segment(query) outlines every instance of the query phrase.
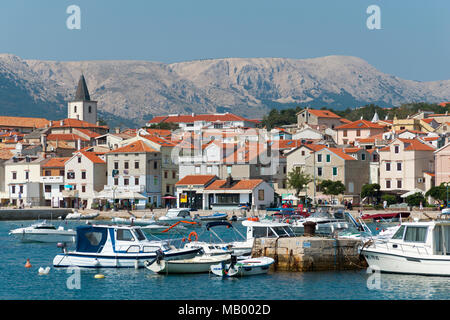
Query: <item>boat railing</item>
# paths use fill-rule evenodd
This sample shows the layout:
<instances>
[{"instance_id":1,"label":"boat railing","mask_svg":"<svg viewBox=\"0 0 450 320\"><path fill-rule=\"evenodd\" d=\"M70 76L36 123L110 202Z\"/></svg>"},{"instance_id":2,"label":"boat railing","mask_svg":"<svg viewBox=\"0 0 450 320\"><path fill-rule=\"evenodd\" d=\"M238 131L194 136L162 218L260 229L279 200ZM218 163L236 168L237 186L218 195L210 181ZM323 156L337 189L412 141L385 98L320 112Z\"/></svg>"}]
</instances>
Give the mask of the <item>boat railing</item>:
<instances>
[{"instance_id":1,"label":"boat railing","mask_svg":"<svg viewBox=\"0 0 450 320\"><path fill-rule=\"evenodd\" d=\"M428 251L427 247L431 249L431 246L423 244L423 245L412 244L404 243L397 243L391 242L388 240L382 240L378 239L378 240L373 242L373 247L374 245L375 249L377 244L382 245L386 248L387 251L391 251L393 246L397 246L393 248L395 248L400 247L402 251L403 254L405 254L405 247L408 248L416 249L418 255L430 255L429 251ZM422 250L426 252L422 254L420 249L424 249ZM409 253L411 253L411 250L408 250ZM391 247L389 245L390 243Z\"/></svg>"}]
</instances>

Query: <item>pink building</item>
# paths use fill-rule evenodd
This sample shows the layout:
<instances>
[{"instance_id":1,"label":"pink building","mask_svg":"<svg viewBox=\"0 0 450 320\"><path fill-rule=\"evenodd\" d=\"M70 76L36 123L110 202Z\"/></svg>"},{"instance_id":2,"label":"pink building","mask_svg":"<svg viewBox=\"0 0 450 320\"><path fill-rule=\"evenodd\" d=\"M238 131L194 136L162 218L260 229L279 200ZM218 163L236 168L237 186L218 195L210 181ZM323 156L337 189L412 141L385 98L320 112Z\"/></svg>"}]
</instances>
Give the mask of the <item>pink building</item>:
<instances>
[{"instance_id":1,"label":"pink building","mask_svg":"<svg viewBox=\"0 0 450 320\"><path fill-rule=\"evenodd\" d=\"M370 137L376 135L380 134L386 131L386 126L375 123L365 120L361 119L335 128L337 135L337 145L345 145L353 143L358 139L362 139Z\"/></svg>"},{"instance_id":2,"label":"pink building","mask_svg":"<svg viewBox=\"0 0 450 320\"><path fill-rule=\"evenodd\" d=\"M450 182L450 143L447 144L434 152L435 156L435 181L437 187L443 182Z\"/></svg>"}]
</instances>

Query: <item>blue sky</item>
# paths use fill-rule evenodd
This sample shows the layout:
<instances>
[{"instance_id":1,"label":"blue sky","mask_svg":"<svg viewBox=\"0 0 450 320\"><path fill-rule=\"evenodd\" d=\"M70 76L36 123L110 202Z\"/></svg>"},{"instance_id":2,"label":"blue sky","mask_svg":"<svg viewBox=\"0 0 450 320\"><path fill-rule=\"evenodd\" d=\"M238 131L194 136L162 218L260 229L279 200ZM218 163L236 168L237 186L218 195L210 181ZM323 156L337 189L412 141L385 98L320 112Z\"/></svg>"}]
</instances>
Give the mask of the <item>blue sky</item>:
<instances>
[{"instance_id":1,"label":"blue sky","mask_svg":"<svg viewBox=\"0 0 450 320\"><path fill-rule=\"evenodd\" d=\"M158 61L166 63L209 58L238 57L267 57L310 58L331 55L348 55L362 58L383 72L407 79L425 81L450 79L450 0L421 1L417 0L304 0L157 0L2 0L0 4L0 53L13 53L27 59L59 60L63 61L82 60L137 60ZM69 5L78 5L81 10L81 30L69 30L66 26L67 15L66 10ZM381 30L369 30L366 25L368 5L379 5L381 12Z\"/></svg>"}]
</instances>

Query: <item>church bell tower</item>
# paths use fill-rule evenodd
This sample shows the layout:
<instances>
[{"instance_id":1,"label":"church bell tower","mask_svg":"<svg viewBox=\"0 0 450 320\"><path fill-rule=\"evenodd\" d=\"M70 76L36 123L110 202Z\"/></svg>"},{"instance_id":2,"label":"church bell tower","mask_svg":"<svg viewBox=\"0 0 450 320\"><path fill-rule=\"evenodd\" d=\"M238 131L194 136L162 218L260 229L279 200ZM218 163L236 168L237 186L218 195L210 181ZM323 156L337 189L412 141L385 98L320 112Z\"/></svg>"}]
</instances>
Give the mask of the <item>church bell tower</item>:
<instances>
[{"instance_id":1,"label":"church bell tower","mask_svg":"<svg viewBox=\"0 0 450 320\"><path fill-rule=\"evenodd\" d=\"M97 101L93 101L91 100L83 73L79 80L74 100L68 103L68 118L72 119L76 119L94 124L96 124L97 120Z\"/></svg>"}]
</instances>

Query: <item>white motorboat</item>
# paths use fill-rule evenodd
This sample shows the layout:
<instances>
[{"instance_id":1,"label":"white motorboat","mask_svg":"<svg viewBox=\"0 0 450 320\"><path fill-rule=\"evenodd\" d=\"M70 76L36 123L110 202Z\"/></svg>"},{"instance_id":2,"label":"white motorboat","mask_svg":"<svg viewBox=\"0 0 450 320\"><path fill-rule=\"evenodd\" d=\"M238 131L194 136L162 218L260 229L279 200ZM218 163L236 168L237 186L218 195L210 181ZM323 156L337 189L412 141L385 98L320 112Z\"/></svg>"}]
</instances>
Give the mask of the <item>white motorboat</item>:
<instances>
[{"instance_id":1,"label":"white motorboat","mask_svg":"<svg viewBox=\"0 0 450 320\"><path fill-rule=\"evenodd\" d=\"M289 223L277 222L267 220L259 221L255 219L248 220L242 221L242 225L246 227L246 237L244 241L236 241L228 243L233 250L233 254L237 256L246 256L250 255L253 247L254 239L264 237L272 238L291 237L295 236L294 232Z\"/></svg>"},{"instance_id":2,"label":"white motorboat","mask_svg":"<svg viewBox=\"0 0 450 320\"><path fill-rule=\"evenodd\" d=\"M68 220L84 220L95 219L98 215L99 217L99 212L96 212L88 214L82 214L77 211L75 211L75 212L67 214L65 218L63 219Z\"/></svg>"},{"instance_id":3,"label":"white motorboat","mask_svg":"<svg viewBox=\"0 0 450 320\"><path fill-rule=\"evenodd\" d=\"M55 256L53 260L54 267L68 267L72 266L96 268L139 268L144 267L144 261L156 258L158 253L163 253L166 260L179 259L187 259L195 257L200 250L196 248L180 249L170 246L168 241L160 240L148 240L139 226L99 225L85 225L77 228L76 233L76 249L73 251L68 251L63 247L63 253Z\"/></svg>"},{"instance_id":4,"label":"white motorboat","mask_svg":"<svg viewBox=\"0 0 450 320\"><path fill-rule=\"evenodd\" d=\"M450 220L434 220L436 221L419 222L419 221L403 223L398 228L394 235L389 238L371 240L365 243L360 249L361 254L363 255L372 270L378 270L382 272L427 275L450 276Z\"/></svg>"},{"instance_id":5,"label":"white motorboat","mask_svg":"<svg viewBox=\"0 0 450 320\"><path fill-rule=\"evenodd\" d=\"M17 228L18 229L11 230L9 234L15 237L23 242L35 242L56 243L61 242L70 243L74 243L76 238L76 231L71 229L64 229L64 227L60 226L58 228L54 225L46 221L42 221L27 227Z\"/></svg>"},{"instance_id":6,"label":"white motorboat","mask_svg":"<svg viewBox=\"0 0 450 320\"><path fill-rule=\"evenodd\" d=\"M152 225L156 224L156 220L152 218L145 218L145 216L141 218L138 218L134 216L133 216L129 218L128 219L119 217L113 217L111 220L113 223L125 225L132 225L145 226Z\"/></svg>"},{"instance_id":7,"label":"white motorboat","mask_svg":"<svg viewBox=\"0 0 450 320\"><path fill-rule=\"evenodd\" d=\"M312 222L316 223L315 229L315 233L327 235L331 234L336 231L337 232L345 230L353 226L360 227L354 224L354 219L348 215L341 209L331 214L328 206L319 206L316 211L309 216L305 218L293 221L291 225L294 232L298 235L304 234L304 222Z\"/></svg>"},{"instance_id":8,"label":"white motorboat","mask_svg":"<svg viewBox=\"0 0 450 320\"><path fill-rule=\"evenodd\" d=\"M230 262L231 260L231 255L229 254L215 255L201 254L191 259L169 260L156 258L152 260L148 260L144 262L145 267L150 270L156 273L164 274L171 273L205 273L209 272L212 265Z\"/></svg>"},{"instance_id":9,"label":"white motorboat","mask_svg":"<svg viewBox=\"0 0 450 320\"><path fill-rule=\"evenodd\" d=\"M234 260L230 263L222 263L211 266L211 272L216 275L222 277L245 276L262 274L266 274L271 266L274 262L274 259L267 257L260 257L258 258L252 258L238 261Z\"/></svg>"},{"instance_id":10,"label":"white motorboat","mask_svg":"<svg viewBox=\"0 0 450 320\"><path fill-rule=\"evenodd\" d=\"M158 218L158 222L162 224L172 225L173 224L180 221L191 221L189 222L195 221L191 216L189 210L184 208L173 208L168 210L165 216L162 216Z\"/></svg>"}]
</instances>

